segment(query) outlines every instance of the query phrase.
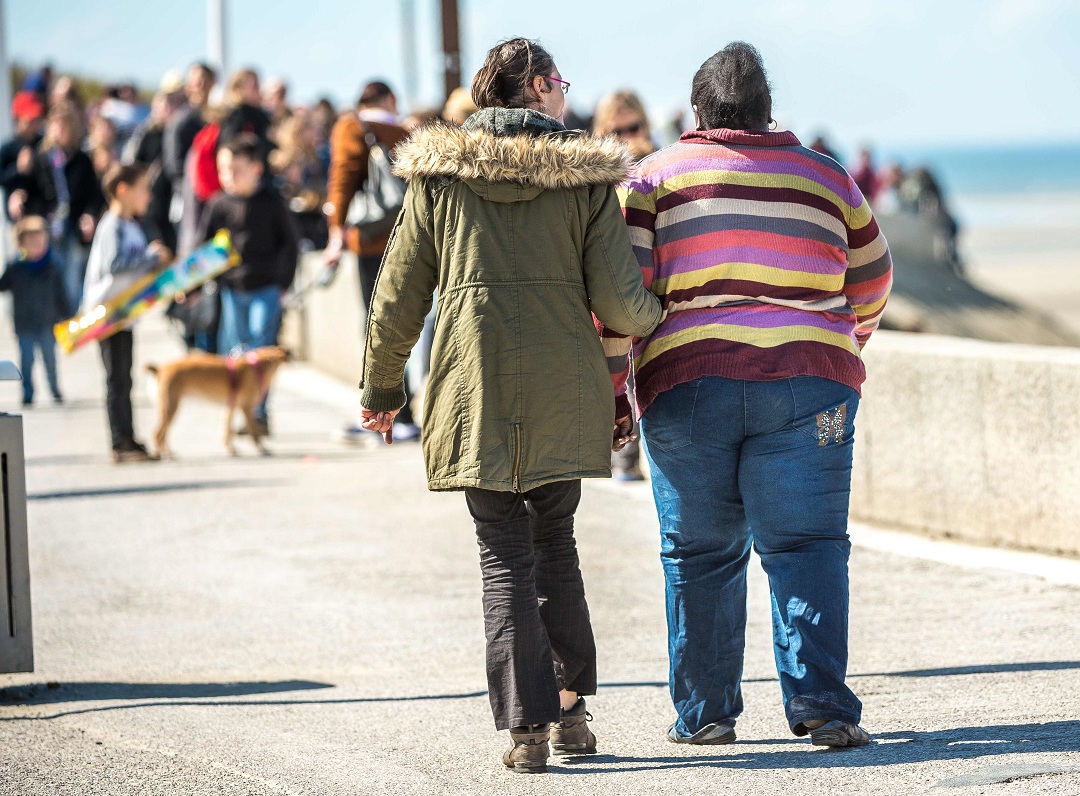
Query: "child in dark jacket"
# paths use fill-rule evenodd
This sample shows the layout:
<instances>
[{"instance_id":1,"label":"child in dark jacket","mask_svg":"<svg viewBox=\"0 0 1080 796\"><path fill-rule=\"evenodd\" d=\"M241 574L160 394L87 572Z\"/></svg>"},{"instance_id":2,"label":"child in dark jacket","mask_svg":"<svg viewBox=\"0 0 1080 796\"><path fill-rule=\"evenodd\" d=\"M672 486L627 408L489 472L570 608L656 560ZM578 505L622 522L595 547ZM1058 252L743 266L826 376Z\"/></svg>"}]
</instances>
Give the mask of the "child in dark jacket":
<instances>
[{"instance_id":1,"label":"child in dark jacket","mask_svg":"<svg viewBox=\"0 0 1080 796\"><path fill-rule=\"evenodd\" d=\"M20 350L24 408L32 405L34 393L32 373L36 349L40 350L49 386L56 404L62 402L57 373L53 326L74 314L64 283L62 273L51 255L49 230L45 219L39 216L26 216L14 227L19 251L15 260L9 264L0 280L0 291L11 291L13 298L13 319Z\"/></svg>"},{"instance_id":2,"label":"child in dark jacket","mask_svg":"<svg viewBox=\"0 0 1080 796\"><path fill-rule=\"evenodd\" d=\"M282 297L294 279L298 254L298 240L291 214L279 193L264 178L263 146L255 136L245 134L225 142L219 149L217 162L222 191L209 201L202 217L201 240L209 240L219 229L228 229L242 263L218 279L221 288L221 313L219 351L225 353L277 344L282 317ZM269 433L265 398L254 412L264 434Z\"/></svg>"}]
</instances>

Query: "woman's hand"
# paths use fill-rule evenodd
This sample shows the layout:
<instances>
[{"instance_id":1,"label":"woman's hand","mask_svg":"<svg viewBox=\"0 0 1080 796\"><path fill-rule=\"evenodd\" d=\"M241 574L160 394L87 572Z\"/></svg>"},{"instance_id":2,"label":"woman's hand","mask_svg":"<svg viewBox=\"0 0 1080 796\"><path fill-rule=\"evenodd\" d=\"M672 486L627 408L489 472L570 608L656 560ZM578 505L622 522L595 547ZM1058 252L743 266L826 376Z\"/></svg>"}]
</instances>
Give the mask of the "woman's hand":
<instances>
[{"instance_id":1,"label":"woman's hand","mask_svg":"<svg viewBox=\"0 0 1080 796\"><path fill-rule=\"evenodd\" d=\"M393 426L394 420L401 409L386 412L382 412L366 409L361 409L361 427L369 431L373 431L383 434L385 442L389 445L393 444Z\"/></svg>"},{"instance_id":2,"label":"woman's hand","mask_svg":"<svg viewBox=\"0 0 1080 796\"><path fill-rule=\"evenodd\" d=\"M625 417L616 419L614 427L613 436L612 451L617 452L619 451L632 441L637 439L638 436L634 429L634 423L633 416L630 415Z\"/></svg>"}]
</instances>

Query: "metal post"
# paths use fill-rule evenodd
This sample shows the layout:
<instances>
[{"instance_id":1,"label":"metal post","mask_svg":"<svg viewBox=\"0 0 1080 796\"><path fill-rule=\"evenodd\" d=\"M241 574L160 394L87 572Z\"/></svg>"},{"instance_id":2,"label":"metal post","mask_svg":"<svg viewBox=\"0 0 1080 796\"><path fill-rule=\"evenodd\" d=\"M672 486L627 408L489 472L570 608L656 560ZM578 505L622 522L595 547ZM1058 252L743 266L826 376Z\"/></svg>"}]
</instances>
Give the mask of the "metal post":
<instances>
[{"instance_id":1,"label":"metal post","mask_svg":"<svg viewBox=\"0 0 1080 796\"><path fill-rule=\"evenodd\" d=\"M402 39L402 47L404 62L404 94L407 108L414 111L417 107L419 91L415 4L415 0L402 0L401 5Z\"/></svg>"},{"instance_id":2,"label":"metal post","mask_svg":"<svg viewBox=\"0 0 1080 796\"><path fill-rule=\"evenodd\" d=\"M27 507L22 417L0 412L0 673L32 672L34 668L27 524ZM0 365L0 381L20 381L19 369L11 362L3 361Z\"/></svg>"},{"instance_id":3,"label":"metal post","mask_svg":"<svg viewBox=\"0 0 1080 796\"><path fill-rule=\"evenodd\" d=\"M441 0L442 37L444 61L444 81L445 93L447 97L453 90L461 85L461 70L458 7L457 0Z\"/></svg>"},{"instance_id":4,"label":"metal post","mask_svg":"<svg viewBox=\"0 0 1080 796\"><path fill-rule=\"evenodd\" d=\"M225 0L207 0L207 61L218 71L219 79L223 84L226 77L226 72L225 7Z\"/></svg>"}]
</instances>

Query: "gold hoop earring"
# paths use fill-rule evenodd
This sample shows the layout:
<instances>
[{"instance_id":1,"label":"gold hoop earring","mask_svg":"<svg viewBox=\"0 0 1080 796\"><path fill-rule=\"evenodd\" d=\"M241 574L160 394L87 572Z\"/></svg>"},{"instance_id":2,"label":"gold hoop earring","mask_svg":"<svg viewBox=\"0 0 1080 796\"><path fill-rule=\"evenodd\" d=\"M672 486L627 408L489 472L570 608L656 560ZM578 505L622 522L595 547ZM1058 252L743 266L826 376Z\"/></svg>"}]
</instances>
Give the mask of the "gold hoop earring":
<instances>
[{"instance_id":1,"label":"gold hoop earring","mask_svg":"<svg viewBox=\"0 0 1080 796\"><path fill-rule=\"evenodd\" d=\"M777 123L775 119L770 119L768 129L771 131L776 129L777 127Z\"/></svg>"}]
</instances>

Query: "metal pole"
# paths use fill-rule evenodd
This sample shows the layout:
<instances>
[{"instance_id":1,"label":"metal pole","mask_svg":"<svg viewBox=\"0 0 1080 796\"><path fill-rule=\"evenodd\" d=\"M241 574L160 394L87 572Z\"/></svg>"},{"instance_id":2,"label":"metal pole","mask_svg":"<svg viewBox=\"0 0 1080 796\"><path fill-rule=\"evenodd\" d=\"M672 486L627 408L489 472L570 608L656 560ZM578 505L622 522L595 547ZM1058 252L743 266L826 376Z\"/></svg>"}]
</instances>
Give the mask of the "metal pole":
<instances>
[{"instance_id":1,"label":"metal pole","mask_svg":"<svg viewBox=\"0 0 1080 796\"><path fill-rule=\"evenodd\" d=\"M445 93L447 97L453 90L461 85L461 71L458 8L457 0L441 0L442 37L444 61L444 81Z\"/></svg>"},{"instance_id":2,"label":"metal pole","mask_svg":"<svg viewBox=\"0 0 1080 796\"><path fill-rule=\"evenodd\" d=\"M402 46L404 62L404 90L407 107L414 111L417 105L419 91L418 84L418 66L416 30L415 0L402 0L401 5L402 29Z\"/></svg>"},{"instance_id":3,"label":"metal pole","mask_svg":"<svg viewBox=\"0 0 1080 796\"><path fill-rule=\"evenodd\" d=\"M207 60L218 72L222 85L226 77L225 8L225 0L207 0Z\"/></svg>"}]
</instances>

